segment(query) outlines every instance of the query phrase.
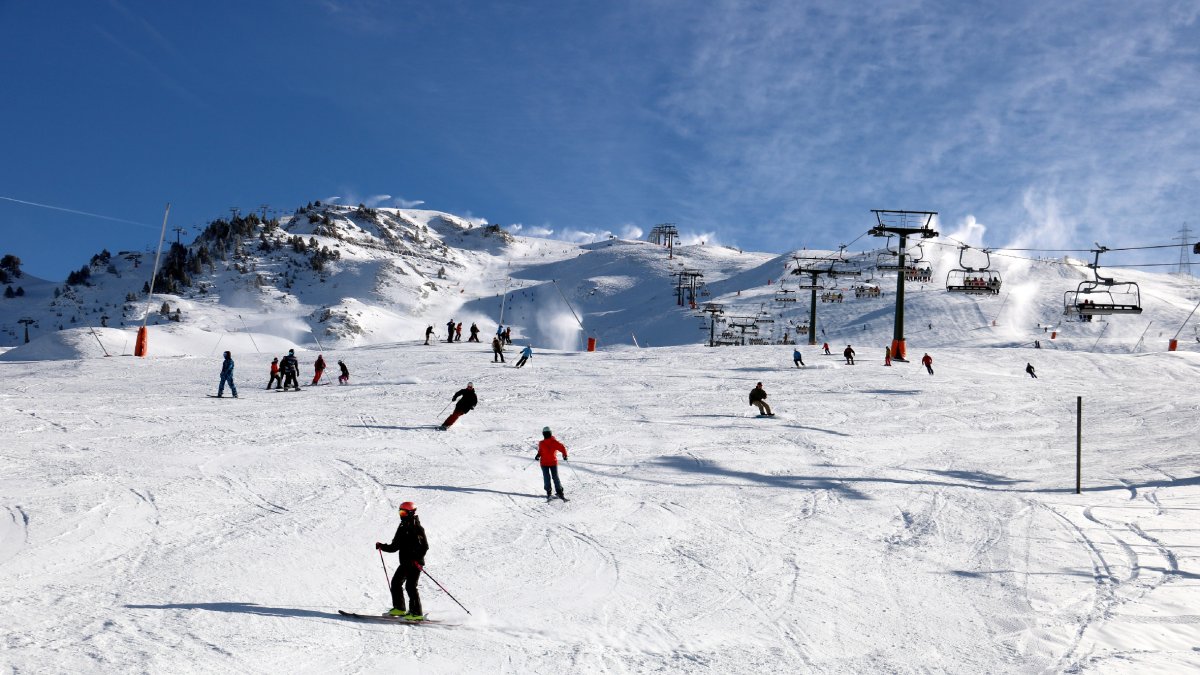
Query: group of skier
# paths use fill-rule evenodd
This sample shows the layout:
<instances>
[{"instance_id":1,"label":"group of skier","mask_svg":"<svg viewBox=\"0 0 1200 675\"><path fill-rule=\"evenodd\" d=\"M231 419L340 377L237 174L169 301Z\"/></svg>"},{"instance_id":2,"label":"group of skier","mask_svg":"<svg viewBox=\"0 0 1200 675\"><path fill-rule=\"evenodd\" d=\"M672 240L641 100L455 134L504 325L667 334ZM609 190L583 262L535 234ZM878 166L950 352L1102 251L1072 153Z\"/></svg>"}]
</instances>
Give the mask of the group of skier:
<instances>
[{"instance_id":1,"label":"group of skier","mask_svg":"<svg viewBox=\"0 0 1200 675\"><path fill-rule=\"evenodd\" d=\"M294 349L289 349L288 354L281 358L273 358L269 367L269 380L265 390L287 391L291 390L300 391L298 380L300 366ZM234 362L230 351L225 351L221 370L217 398L223 397L224 389L227 383L234 399L238 397L237 390L233 380ZM314 364L314 376L310 384L312 386L318 385L327 366L322 354L319 354ZM338 381L339 385L349 384L350 374L348 368L344 361L338 359L339 372Z\"/></svg>"}]
</instances>

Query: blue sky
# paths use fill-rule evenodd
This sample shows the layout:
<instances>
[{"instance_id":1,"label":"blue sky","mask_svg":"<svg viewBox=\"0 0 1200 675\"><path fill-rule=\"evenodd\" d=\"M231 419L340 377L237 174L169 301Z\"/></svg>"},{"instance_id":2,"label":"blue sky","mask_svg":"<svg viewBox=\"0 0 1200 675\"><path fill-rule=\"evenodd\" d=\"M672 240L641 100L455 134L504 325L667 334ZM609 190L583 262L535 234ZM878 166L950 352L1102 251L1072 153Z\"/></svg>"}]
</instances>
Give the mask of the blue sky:
<instances>
[{"instance_id":1,"label":"blue sky","mask_svg":"<svg viewBox=\"0 0 1200 675\"><path fill-rule=\"evenodd\" d=\"M1200 232L1200 6L1195 2L772 2L655 0L591 2L392 2L365 0L176 3L105 0L58 3L0 0L1 195L151 224L149 228L0 201L0 252L15 252L33 274L59 279L99 249L141 248L155 240L165 202L173 202L170 226L198 226L234 207L287 209L325 197L443 210L562 237L633 233L669 221L691 235L758 250L837 246L869 228L872 208L937 210L945 232L972 218L985 227L984 243L1077 247L1170 242L1185 221Z\"/></svg>"}]
</instances>

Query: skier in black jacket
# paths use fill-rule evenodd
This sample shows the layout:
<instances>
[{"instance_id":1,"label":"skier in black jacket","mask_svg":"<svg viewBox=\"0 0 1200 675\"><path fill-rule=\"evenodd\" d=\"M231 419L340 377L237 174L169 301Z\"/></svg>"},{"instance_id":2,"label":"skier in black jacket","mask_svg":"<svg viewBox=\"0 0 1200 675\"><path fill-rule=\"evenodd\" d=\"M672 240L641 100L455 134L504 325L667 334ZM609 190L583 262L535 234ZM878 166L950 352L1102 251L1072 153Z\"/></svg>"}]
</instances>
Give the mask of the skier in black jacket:
<instances>
[{"instance_id":1,"label":"skier in black jacket","mask_svg":"<svg viewBox=\"0 0 1200 675\"><path fill-rule=\"evenodd\" d=\"M445 430L454 424L457 419L471 410L477 405L478 401L477 396L473 388L473 384L469 382L465 388L458 391L452 396L452 401L458 399L454 411L442 424L440 429Z\"/></svg>"},{"instance_id":2,"label":"skier in black jacket","mask_svg":"<svg viewBox=\"0 0 1200 675\"><path fill-rule=\"evenodd\" d=\"M280 361L280 369L284 377L283 390L287 391L289 384L294 387L297 392L300 389L297 378L299 369L298 361L294 354L294 349L288 351L288 355Z\"/></svg>"},{"instance_id":3,"label":"skier in black jacket","mask_svg":"<svg viewBox=\"0 0 1200 675\"><path fill-rule=\"evenodd\" d=\"M386 614L416 621L424 619L418 588L418 584L426 553L429 547L425 532L415 512L415 505L411 502L404 502L399 507L400 524L390 544L375 542L375 549L390 553L398 553L399 565L390 583L393 608ZM408 596L408 611L405 610L405 590Z\"/></svg>"}]
</instances>

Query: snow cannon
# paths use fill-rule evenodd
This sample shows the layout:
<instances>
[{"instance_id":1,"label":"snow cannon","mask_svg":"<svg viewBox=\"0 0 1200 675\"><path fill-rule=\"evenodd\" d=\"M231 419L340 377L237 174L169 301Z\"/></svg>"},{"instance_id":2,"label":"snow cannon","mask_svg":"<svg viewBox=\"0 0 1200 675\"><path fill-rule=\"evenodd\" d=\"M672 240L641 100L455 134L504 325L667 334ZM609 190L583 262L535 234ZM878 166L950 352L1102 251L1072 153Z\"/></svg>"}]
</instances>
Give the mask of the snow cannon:
<instances>
[{"instance_id":1,"label":"snow cannon","mask_svg":"<svg viewBox=\"0 0 1200 675\"><path fill-rule=\"evenodd\" d=\"M148 331L146 326L142 326L138 330L135 343L134 355L138 357L145 357L146 355L148 344Z\"/></svg>"},{"instance_id":2,"label":"snow cannon","mask_svg":"<svg viewBox=\"0 0 1200 675\"><path fill-rule=\"evenodd\" d=\"M588 337L587 342L587 347L586 352L592 352L596 351L596 344L597 342L595 337Z\"/></svg>"}]
</instances>

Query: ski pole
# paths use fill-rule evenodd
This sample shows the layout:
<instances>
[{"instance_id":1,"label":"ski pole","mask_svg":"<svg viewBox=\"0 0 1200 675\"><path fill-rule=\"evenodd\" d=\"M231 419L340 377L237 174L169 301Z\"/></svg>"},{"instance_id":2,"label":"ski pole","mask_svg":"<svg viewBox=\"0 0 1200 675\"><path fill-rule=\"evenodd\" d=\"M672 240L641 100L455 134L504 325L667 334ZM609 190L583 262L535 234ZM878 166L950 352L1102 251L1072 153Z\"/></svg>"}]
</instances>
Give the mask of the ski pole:
<instances>
[{"instance_id":1,"label":"ski pole","mask_svg":"<svg viewBox=\"0 0 1200 675\"><path fill-rule=\"evenodd\" d=\"M578 483L582 487L584 483L578 475L577 471L575 470L573 466L568 460L564 459L570 469L575 476Z\"/></svg>"},{"instance_id":2,"label":"ski pole","mask_svg":"<svg viewBox=\"0 0 1200 675\"><path fill-rule=\"evenodd\" d=\"M381 549L376 549L381 559L381 564L383 565L383 569L385 576L385 581L389 590L389 595L391 591L391 583L390 576L387 570L386 565L382 553L383 553Z\"/></svg>"},{"instance_id":3,"label":"ski pole","mask_svg":"<svg viewBox=\"0 0 1200 675\"><path fill-rule=\"evenodd\" d=\"M434 578L430 575L420 563L413 561L413 564L417 566L419 570L427 576L444 592L465 611L470 615L471 613L448 591Z\"/></svg>"},{"instance_id":4,"label":"ski pole","mask_svg":"<svg viewBox=\"0 0 1200 675\"><path fill-rule=\"evenodd\" d=\"M446 406L438 413L436 417L440 418L444 412L448 409L453 401L450 403L446 404Z\"/></svg>"}]
</instances>

